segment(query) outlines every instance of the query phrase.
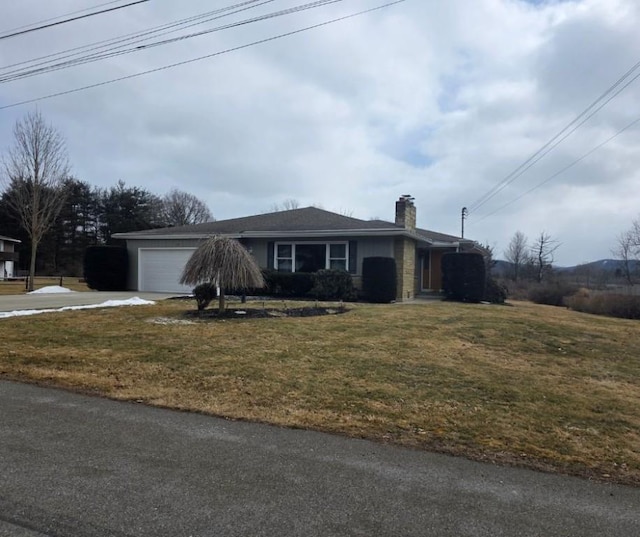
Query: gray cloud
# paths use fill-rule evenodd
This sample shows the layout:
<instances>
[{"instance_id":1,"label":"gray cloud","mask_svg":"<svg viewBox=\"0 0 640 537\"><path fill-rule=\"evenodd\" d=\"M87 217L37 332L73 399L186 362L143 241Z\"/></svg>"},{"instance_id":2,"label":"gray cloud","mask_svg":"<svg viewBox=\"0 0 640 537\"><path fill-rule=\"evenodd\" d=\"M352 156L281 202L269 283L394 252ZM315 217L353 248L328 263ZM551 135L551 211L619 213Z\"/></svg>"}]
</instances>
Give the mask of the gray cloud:
<instances>
[{"instance_id":1,"label":"gray cloud","mask_svg":"<svg viewBox=\"0 0 640 537\"><path fill-rule=\"evenodd\" d=\"M177 186L205 200L218 219L264 212L287 197L362 217L393 218L393 200L402 193L415 195L420 226L457 234L462 206L471 204L534 152L640 58L640 43L635 36L640 18L640 8L634 0L587 0L571 2L526 2L515 0L409 2L277 41L168 70L38 103L40 110L66 136L76 176L103 188L121 179L161 194ZM500 253L517 229L532 237L544 229L563 243L556 260L568 264L609 256L611 242L638 214L640 156L638 128L632 129L552 181L490 217L482 218L553 174L639 116L637 82L555 150L469 218L466 235L494 244ZM0 85L0 106L114 78L230 48L378 5L374 0L354 0L267 22L263 22L64 71ZM0 65L164 23L212 9L210 1L192 0L189 4L158 0L105 17L2 42ZM51 3L23 0L3 9L4 29L87 6L79 0ZM0 110L0 147L10 144L12 125L30 106ZM255 11L265 13L299 4L291 0L279 0Z\"/></svg>"}]
</instances>

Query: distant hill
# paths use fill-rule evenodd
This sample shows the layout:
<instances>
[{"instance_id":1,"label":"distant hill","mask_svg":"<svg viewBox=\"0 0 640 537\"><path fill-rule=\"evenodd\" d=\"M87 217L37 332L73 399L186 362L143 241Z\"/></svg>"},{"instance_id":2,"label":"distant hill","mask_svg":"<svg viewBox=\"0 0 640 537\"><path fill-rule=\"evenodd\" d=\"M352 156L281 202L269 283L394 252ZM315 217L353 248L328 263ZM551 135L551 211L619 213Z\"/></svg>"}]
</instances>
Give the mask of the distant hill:
<instances>
[{"instance_id":1,"label":"distant hill","mask_svg":"<svg viewBox=\"0 0 640 537\"><path fill-rule=\"evenodd\" d=\"M575 271L577 269L584 271L602 271L610 273L614 273L619 270L623 269L624 264L622 260L610 259L603 259L600 260L569 267L558 267L554 266L554 269L563 272ZM631 267L632 271L637 271L640 267L640 262L635 260L631 262Z\"/></svg>"},{"instance_id":2,"label":"distant hill","mask_svg":"<svg viewBox=\"0 0 640 537\"><path fill-rule=\"evenodd\" d=\"M507 261L501 260L496 260L494 265L491 271L494 276L499 277L505 277L513 273L513 264Z\"/></svg>"},{"instance_id":3,"label":"distant hill","mask_svg":"<svg viewBox=\"0 0 640 537\"><path fill-rule=\"evenodd\" d=\"M573 272L577 270L581 272L602 272L614 274L618 271L623 269L623 261L614 259L603 259L574 266L553 266L554 270L561 272ZM499 277L511 275L513 271L513 266L510 262L502 260L497 260L492 271L494 275ZM635 272L640 272L640 261L635 260L631 262L631 270Z\"/></svg>"}]
</instances>

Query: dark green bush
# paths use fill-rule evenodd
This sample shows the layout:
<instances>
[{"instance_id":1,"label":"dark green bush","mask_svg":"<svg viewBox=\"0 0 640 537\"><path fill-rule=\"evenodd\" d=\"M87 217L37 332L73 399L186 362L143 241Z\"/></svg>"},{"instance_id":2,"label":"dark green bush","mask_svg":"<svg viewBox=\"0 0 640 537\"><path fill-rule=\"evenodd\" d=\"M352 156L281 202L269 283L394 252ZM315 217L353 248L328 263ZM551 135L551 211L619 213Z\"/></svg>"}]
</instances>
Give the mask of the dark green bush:
<instances>
[{"instance_id":1,"label":"dark green bush","mask_svg":"<svg viewBox=\"0 0 640 537\"><path fill-rule=\"evenodd\" d=\"M207 283L202 283L194 288L193 293L197 303L197 308L199 312L207 308L211 301L217 297L217 288L215 284L209 282Z\"/></svg>"},{"instance_id":2,"label":"dark green bush","mask_svg":"<svg viewBox=\"0 0 640 537\"><path fill-rule=\"evenodd\" d=\"M356 291L353 285L353 281L351 276L348 272L339 270L320 270L313 274L314 285L310 291L310 295L315 298L321 300L354 300L356 297Z\"/></svg>"},{"instance_id":3,"label":"dark green bush","mask_svg":"<svg viewBox=\"0 0 640 537\"><path fill-rule=\"evenodd\" d=\"M493 278L489 277L486 282L483 300L490 303L499 304L504 304L505 301L508 295L508 289Z\"/></svg>"},{"instance_id":4,"label":"dark green bush","mask_svg":"<svg viewBox=\"0 0 640 537\"><path fill-rule=\"evenodd\" d=\"M480 253L466 252L455 252L442 255L443 290L446 297L451 300L467 302L480 302L483 298L485 293L486 271L484 258Z\"/></svg>"},{"instance_id":5,"label":"dark green bush","mask_svg":"<svg viewBox=\"0 0 640 537\"><path fill-rule=\"evenodd\" d=\"M578 289L577 286L563 282L550 282L537 285L530 289L528 295L529 300L535 303L556 306L565 306L565 299L575 294Z\"/></svg>"},{"instance_id":6,"label":"dark green bush","mask_svg":"<svg viewBox=\"0 0 640 537\"><path fill-rule=\"evenodd\" d=\"M573 310L588 313L630 319L640 319L640 296L627 295L608 293L599 293L594 295L590 295L585 293L578 293L565 299L566 305Z\"/></svg>"},{"instance_id":7,"label":"dark green bush","mask_svg":"<svg viewBox=\"0 0 640 537\"><path fill-rule=\"evenodd\" d=\"M290 272L281 272L273 270L264 270L263 274L266 286L264 290L258 290L258 292L269 296L288 298L300 298L307 297L314 285L313 274L298 272L294 273Z\"/></svg>"},{"instance_id":8,"label":"dark green bush","mask_svg":"<svg viewBox=\"0 0 640 537\"><path fill-rule=\"evenodd\" d=\"M390 257L368 257L363 259L362 272L362 290L364 298L370 302L379 303L389 303L396 299L397 276L395 259Z\"/></svg>"},{"instance_id":9,"label":"dark green bush","mask_svg":"<svg viewBox=\"0 0 640 537\"><path fill-rule=\"evenodd\" d=\"M83 275L88 287L95 290L102 291L123 291L127 290L128 269L128 253L126 248L115 246L91 246L86 249L83 262Z\"/></svg>"}]
</instances>

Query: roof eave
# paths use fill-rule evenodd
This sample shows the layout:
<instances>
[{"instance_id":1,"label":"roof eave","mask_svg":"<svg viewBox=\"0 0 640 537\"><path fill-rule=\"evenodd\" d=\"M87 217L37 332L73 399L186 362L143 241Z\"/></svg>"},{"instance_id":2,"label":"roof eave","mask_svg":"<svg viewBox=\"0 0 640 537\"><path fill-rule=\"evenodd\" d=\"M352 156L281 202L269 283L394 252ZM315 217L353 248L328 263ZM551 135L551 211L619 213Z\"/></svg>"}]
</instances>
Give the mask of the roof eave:
<instances>
[{"instance_id":1,"label":"roof eave","mask_svg":"<svg viewBox=\"0 0 640 537\"><path fill-rule=\"evenodd\" d=\"M417 240L417 237L403 229L397 228L382 228L378 229L357 229L317 230L277 231L248 231L229 233L220 232L198 233L174 233L152 234L131 232L127 233L117 233L112 235L113 238L120 239L139 240L192 239L201 239L216 235L239 239L242 238L282 238L286 237L297 238L316 238L336 236L408 236Z\"/></svg>"},{"instance_id":2,"label":"roof eave","mask_svg":"<svg viewBox=\"0 0 640 537\"><path fill-rule=\"evenodd\" d=\"M0 237L0 240L2 240L6 242L18 243L22 243L22 241L17 239L13 239L8 237L2 237L4 236Z\"/></svg>"}]
</instances>

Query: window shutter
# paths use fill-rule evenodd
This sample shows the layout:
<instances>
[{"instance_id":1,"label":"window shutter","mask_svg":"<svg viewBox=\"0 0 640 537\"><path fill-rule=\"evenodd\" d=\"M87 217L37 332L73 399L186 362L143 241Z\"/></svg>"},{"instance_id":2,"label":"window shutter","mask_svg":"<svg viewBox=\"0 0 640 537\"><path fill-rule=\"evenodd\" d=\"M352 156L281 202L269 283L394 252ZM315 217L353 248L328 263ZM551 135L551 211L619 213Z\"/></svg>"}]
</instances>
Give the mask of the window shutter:
<instances>
[{"instance_id":1,"label":"window shutter","mask_svg":"<svg viewBox=\"0 0 640 537\"><path fill-rule=\"evenodd\" d=\"M275 243L272 241L267 243L267 269L271 270L274 269L274 253Z\"/></svg>"},{"instance_id":2,"label":"window shutter","mask_svg":"<svg viewBox=\"0 0 640 537\"><path fill-rule=\"evenodd\" d=\"M353 274L357 274L357 262L358 258L357 253L357 242L358 241L354 240L349 242L349 273Z\"/></svg>"}]
</instances>

